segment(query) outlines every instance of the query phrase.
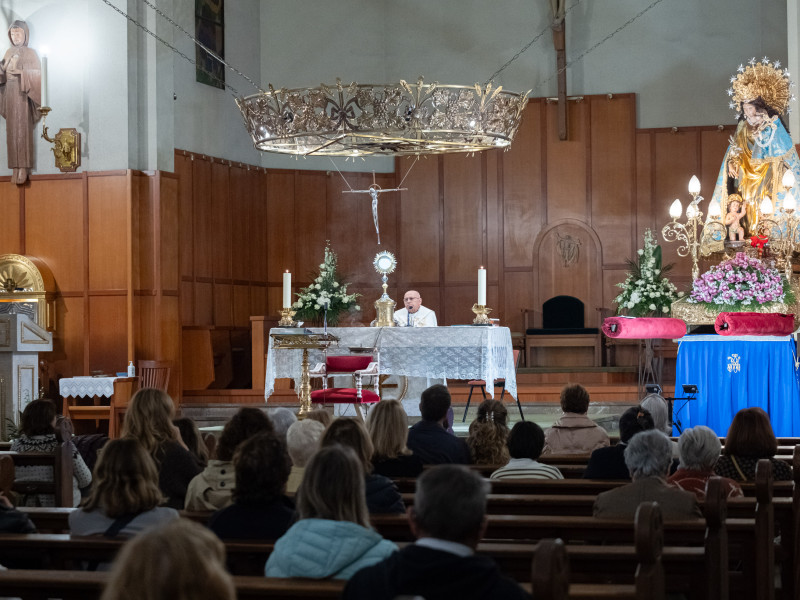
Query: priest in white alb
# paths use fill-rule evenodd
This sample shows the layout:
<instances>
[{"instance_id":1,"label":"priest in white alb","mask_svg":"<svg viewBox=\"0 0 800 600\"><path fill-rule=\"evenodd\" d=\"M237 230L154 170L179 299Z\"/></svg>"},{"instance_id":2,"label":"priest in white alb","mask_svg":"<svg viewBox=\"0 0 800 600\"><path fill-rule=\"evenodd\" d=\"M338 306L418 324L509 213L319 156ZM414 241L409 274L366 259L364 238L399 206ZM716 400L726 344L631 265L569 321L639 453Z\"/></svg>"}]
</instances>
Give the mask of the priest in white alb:
<instances>
[{"instance_id":1,"label":"priest in white alb","mask_svg":"<svg viewBox=\"0 0 800 600\"><path fill-rule=\"evenodd\" d=\"M410 290L405 293L403 300L405 307L394 312L394 319L397 325L401 327L437 327L436 313L432 310L422 306L420 293L414 290Z\"/></svg>"}]
</instances>

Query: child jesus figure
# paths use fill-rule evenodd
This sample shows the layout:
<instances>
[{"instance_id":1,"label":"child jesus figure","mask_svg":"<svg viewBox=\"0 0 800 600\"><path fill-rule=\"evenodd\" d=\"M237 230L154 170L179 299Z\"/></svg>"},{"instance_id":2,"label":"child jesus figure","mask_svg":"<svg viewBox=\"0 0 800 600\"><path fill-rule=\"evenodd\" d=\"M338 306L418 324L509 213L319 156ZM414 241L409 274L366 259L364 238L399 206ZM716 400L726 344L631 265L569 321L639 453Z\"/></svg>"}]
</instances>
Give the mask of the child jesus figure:
<instances>
[{"instance_id":1,"label":"child jesus figure","mask_svg":"<svg viewBox=\"0 0 800 600\"><path fill-rule=\"evenodd\" d=\"M744 228L741 224L741 220L745 215L745 209L738 195L735 196L736 200L732 194L727 206L727 213L725 217L724 223L727 227L730 241L744 240Z\"/></svg>"}]
</instances>

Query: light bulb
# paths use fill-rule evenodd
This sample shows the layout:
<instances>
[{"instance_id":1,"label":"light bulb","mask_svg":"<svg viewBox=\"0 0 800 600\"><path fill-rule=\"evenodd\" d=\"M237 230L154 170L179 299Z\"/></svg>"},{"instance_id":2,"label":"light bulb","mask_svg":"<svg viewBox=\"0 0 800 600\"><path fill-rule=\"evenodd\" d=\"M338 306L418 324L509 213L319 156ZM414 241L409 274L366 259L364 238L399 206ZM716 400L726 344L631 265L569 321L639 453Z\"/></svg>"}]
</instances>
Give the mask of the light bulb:
<instances>
[{"instance_id":1,"label":"light bulb","mask_svg":"<svg viewBox=\"0 0 800 600\"><path fill-rule=\"evenodd\" d=\"M794 187L796 180L794 175L791 170L786 170L783 176L782 180L782 184L785 189L789 190Z\"/></svg>"},{"instance_id":2,"label":"light bulb","mask_svg":"<svg viewBox=\"0 0 800 600\"><path fill-rule=\"evenodd\" d=\"M694 219L698 214L698 209L695 203L690 203L687 207L686 211L686 215L688 219Z\"/></svg>"},{"instance_id":3,"label":"light bulb","mask_svg":"<svg viewBox=\"0 0 800 600\"><path fill-rule=\"evenodd\" d=\"M689 183L689 192L693 195L699 194L701 188L699 179L694 174Z\"/></svg>"},{"instance_id":4,"label":"light bulb","mask_svg":"<svg viewBox=\"0 0 800 600\"><path fill-rule=\"evenodd\" d=\"M682 213L683 209L682 210L682 205L679 199L675 199L675 200L671 205L669 210L669 214L671 218L676 219L680 217Z\"/></svg>"},{"instance_id":5,"label":"light bulb","mask_svg":"<svg viewBox=\"0 0 800 600\"><path fill-rule=\"evenodd\" d=\"M709 217L713 219L719 219L721 216L721 206L719 200L713 200L709 205Z\"/></svg>"},{"instance_id":6,"label":"light bulb","mask_svg":"<svg viewBox=\"0 0 800 600\"><path fill-rule=\"evenodd\" d=\"M788 192L785 197L783 202L783 206L784 210L790 213L796 209L797 205L796 200L791 192Z\"/></svg>"},{"instance_id":7,"label":"light bulb","mask_svg":"<svg viewBox=\"0 0 800 600\"><path fill-rule=\"evenodd\" d=\"M760 205L760 212L764 215L768 215L772 214L773 210L773 205L769 197L765 196Z\"/></svg>"}]
</instances>

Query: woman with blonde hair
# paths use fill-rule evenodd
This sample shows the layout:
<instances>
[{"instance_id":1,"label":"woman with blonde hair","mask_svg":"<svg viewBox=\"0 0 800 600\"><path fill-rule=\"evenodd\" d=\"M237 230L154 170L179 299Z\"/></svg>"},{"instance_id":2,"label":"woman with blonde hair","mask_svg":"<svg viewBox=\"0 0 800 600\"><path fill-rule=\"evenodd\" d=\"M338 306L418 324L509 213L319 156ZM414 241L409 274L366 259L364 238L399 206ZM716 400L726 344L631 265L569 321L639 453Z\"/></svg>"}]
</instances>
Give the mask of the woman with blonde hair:
<instances>
[{"instance_id":1,"label":"woman with blonde hair","mask_svg":"<svg viewBox=\"0 0 800 600\"><path fill-rule=\"evenodd\" d=\"M509 453L507 445L509 430L507 426L507 410L501 401L490 399L482 401L478 409L477 418L470 424L467 442L473 463L479 465L503 465L509 462Z\"/></svg>"},{"instance_id":2,"label":"woman with blonde hair","mask_svg":"<svg viewBox=\"0 0 800 600\"><path fill-rule=\"evenodd\" d=\"M277 542L265 565L265 576L270 577L298 577L348 579L359 570L382 561L397 550L397 545L384 539L370 527L364 489L364 474L361 461L352 448L333 443L318 450L306 467L303 480L296 496L296 503L299 519Z\"/></svg>"},{"instance_id":3,"label":"woman with blonde hair","mask_svg":"<svg viewBox=\"0 0 800 600\"><path fill-rule=\"evenodd\" d=\"M172 422L174 411L173 401L164 391L152 388L143 388L134 394L129 403L124 419L122 437L136 439L154 460L158 469L160 489L167 498L167 506L178 509L183 509L188 485L193 478L202 471L203 467L189 450L183 442L178 429Z\"/></svg>"},{"instance_id":4,"label":"woman with blonde hair","mask_svg":"<svg viewBox=\"0 0 800 600\"><path fill-rule=\"evenodd\" d=\"M104 447L95 466L95 477L92 491L80 509L69 513L69 524L73 535L104 535L108 537L128 537L139 533L144 529L178 519L179 515L175 509L159 506L164 499L158 485L158 473L152 458L135 439L110 440Z\"/></svg>"},{"instance_id":5,"label":"woman with blonde hair","mask_svg":"<svg viewBox=\"0 0 800 600\"><path fill-rule=\"evenodd\" d=\"M215 535L204 527L188 519L178 519L168 525L147 531L124 545L114 563L101 600L235 600L236 594L232 578L225 569L225 546Z\"/></svg>"},{"instance_id":6,"label":"woman with blonde hair","mask_svg":"<svg viewBox=\"0 0 800 600\"><path fill-rule=\"evenodd\" d=\"M407 415L401 403L397 400L383 400L375 405L371 411L367 421L367 427L374 449L372 458L373 472L390 478L401 477L416 477L421 474L423 467L422 460L413 454L407 447L408 431Z\"/></svg>"}]
</instances>

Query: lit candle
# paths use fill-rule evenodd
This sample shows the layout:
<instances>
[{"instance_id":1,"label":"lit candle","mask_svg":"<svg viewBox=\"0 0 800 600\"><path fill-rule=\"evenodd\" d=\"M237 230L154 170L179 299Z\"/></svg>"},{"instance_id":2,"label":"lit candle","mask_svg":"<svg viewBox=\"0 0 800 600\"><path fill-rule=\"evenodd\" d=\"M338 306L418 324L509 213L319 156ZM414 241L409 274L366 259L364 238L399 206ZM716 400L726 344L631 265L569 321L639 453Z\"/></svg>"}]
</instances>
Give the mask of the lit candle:
<instances>
[{"instance_id":1,"label":"lit candle","mask_svg":"<svg viewBox=\"0 0 800 600\"><path fill-rule=\"evenodd\" d=\"M290 308L292 303L291 300L291 273L287 270L283 275L283 308Z\"/></svg>"},{"instance_id":2,"label":"lit candle","mask_svg":"<svg viewBox=\"0 0 800 600\"><path fill-rule=\"evenodd\" d=\"M41 105L46 107L48 104L47 63L47 56L43 55L41 59Z\"/></svg>"},{"instance_id":3,"label":"lit candle","mask_svg":"<svg viewBox=\"0 0 800 600\"><path fill-rule=\"evenodd\" d=\"M482 265L478 271L478 300L477 304L481 306L486 306L486 270Z\"/></svg>"}]
</instances>

